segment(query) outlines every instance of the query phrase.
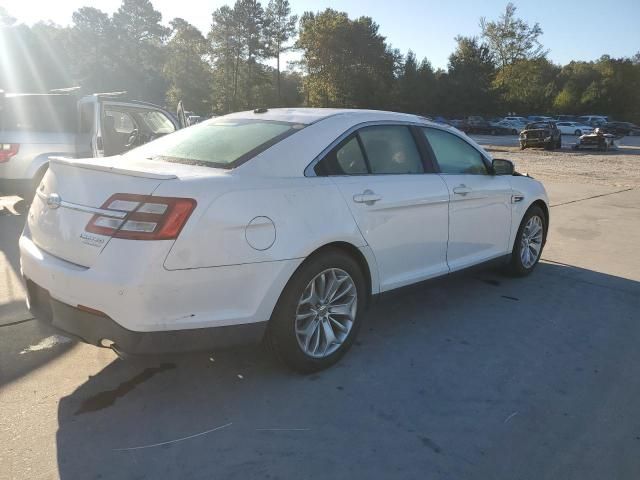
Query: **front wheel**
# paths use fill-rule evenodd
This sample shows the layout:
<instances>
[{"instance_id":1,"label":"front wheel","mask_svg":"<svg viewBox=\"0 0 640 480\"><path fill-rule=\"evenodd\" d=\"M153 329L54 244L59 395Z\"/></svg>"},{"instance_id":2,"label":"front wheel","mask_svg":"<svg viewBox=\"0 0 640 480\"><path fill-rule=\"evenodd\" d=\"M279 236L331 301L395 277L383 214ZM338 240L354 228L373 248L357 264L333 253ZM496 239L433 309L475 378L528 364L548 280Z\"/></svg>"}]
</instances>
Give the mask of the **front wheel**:
<instances>
[{"instance_id":1,"label":"front wheel","mask_svg":"<svg viewBox=\"0 0 640 480\"><path fill-rule=\"evenodd\" d=\"M546 237L546 231L547 227L544 214L541 208L537 206L532 206L526 213L521 223L515 240L510 263L510 270L514 275L523 276L532 272L540 259Z\"/></svg>"},{"instance_id":2,"label":"front wheel","mask_svg":"<svg viewBox=\"0 0 640 480\"><path fill-rule=\"evenodd\" d=\"M362 314L367 300L364 276L358 263L353 258L339 250L329 250L310 258L296 271L285 288L274 311L269 328L268 339L274 352L289 367L302 373L309 373L327 368L339 360L351 346L360 327Z\"/></svg>"}]
</instances>

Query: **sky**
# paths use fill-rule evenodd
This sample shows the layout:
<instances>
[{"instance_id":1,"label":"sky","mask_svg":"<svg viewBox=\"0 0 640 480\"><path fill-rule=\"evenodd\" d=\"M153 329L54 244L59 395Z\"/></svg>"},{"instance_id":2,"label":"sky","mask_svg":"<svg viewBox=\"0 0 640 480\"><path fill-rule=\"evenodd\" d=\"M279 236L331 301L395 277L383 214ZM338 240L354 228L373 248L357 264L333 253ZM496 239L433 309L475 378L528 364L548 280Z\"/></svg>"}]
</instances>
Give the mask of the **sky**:
<instances>
[{"instance_id":1,"label":"sky","mask_svg":"<svg viewBox=\"0 0 640 480\"><path fill-rule=\"evenodd\" d=\"M479 18L496 19L504 10L507 0L306 0L290 0L293 13L300 14L307 10L320 11L328 7L348 13L352 18L364 15L372 17L380 26L380 32L392 46L405 53L411 48L420 59L426 57L435 68L446 68L448 57L455 48L454 36L459 35L471 36L480 34ZM613 57L629 57L640 51L640 0L618 0L607 2L592 0L534 0L516 1L517 15L531 24L538 22L544 31L540 41L550 51L549 57L554 63L565 64L572 60L594 60L607 53ZM0 0L0 4L20 22L28 24L49 20L60 25L70 25L73 11L87 4L112 14L119 6L122 0ZM175 17L181 17L193 24L205 33L209 30L212 12L221 5L234 3L228 0L152 0L153 6L163 14L163 24ZM269 0L262 0L264 7Z\"/></svg>"}]
</instances>

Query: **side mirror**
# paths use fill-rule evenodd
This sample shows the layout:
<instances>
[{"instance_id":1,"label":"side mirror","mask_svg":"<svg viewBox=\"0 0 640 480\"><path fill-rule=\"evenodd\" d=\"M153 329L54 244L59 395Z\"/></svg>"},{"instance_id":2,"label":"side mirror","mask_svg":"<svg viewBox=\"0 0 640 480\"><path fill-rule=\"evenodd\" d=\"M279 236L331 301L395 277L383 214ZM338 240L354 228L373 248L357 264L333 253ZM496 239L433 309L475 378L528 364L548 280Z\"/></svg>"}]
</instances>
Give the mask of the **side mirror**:
<instances>
[{"instance_id":1,"label":"side mirror","mask_svg":"<svg viewBox=\"0 0 640 480\"><path fill-rule=\"evenodd\" d=\"M511 161L503 159L493 159L492 164L493 175L513 175L515 170L514 164Z\"/></svg>"}]
</instances>

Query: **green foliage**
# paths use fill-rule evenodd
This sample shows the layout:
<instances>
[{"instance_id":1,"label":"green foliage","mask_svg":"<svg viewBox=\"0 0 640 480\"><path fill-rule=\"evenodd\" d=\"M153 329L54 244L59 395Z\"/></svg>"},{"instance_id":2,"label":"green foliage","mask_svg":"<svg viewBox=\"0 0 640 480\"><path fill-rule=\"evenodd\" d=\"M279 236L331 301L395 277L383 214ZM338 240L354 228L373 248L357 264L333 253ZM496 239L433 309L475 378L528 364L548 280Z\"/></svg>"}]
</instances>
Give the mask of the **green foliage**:
<instances>
[{"instance_id":1,"label":"green foliage","mask_svg":"<svg viewBox=\"0 0 640 480\"><path fill-rule=\"evenodd\" d=\"M280 62L281 54L292 48L286 44L296 33L296 25L299 18L295 15L291 15L291 10L288 0L270 0L265 13L265 33L269 55L276 58L277 64L277 77L276 81L277 85L277 105L281 105L281 75Z\"/></svg>"},{"instance_id":2,"label":"green foliage","mask_svg":"<svg viewBox=\"0 0 640 480\"><path fill-rule=\"evenodd\" d=\"M198 112L211 112L211 93L210 82L212 71L205 59L208 52L208 45L206 40L197 28L180 18L176 18L170 24L172 28L172 35L166 46L165 62L163 73L169 84L166 99L170 107L175 108L181 99L190 110Z\"/></svg>"},{"instance_id":3,"label":"green foliage","mask_svg":"<svg viewBox=\"0 0 640 480\"><path fill-rule=\"evenodd\" d=\"M456 36L457 48L449 58L447 92L451 104L449 108L450 112L458 115L471 114L488 114L495 111L496 99L495 93L492 89L492 84L496 71L493 58L487 45L481 42L475 37Z\"/></svg>"},{"instance_id":4,"label":"green foliage","mask_svg":"<svg viewBox=\"0 0 640 480\"><path fill-rule=\"evenodd\" d=\"M378 26L370 17L351 18L345 13L330 9L304 13L298 24L287 0L270 0L265 10L259 0L236 0L232 6L222 6L212 13L210 30L206 36L183 19L175 18L167 28L149 0L124 0L113 16L89 5L74 11L70 28L41 22L31 27L21 24L0 6L0 89L16 92L45 92L53 88L79 85L89 92L127 90L132 97L174 107L182 99L187 109L203 115L272 106L313 106L391 109L419 114L462 116L474 114L489 115L508 112L529 113L608 114L618 119L640 122L640 52L628 59L605 56L593 62L578 61L559 67L549 62L539 40L543 29L516 17L516 7L510 2L498 20L480 19L481 38L458 36L446 70L435 71L427 59L419 61L411 50L403 57L379 32ZM302 50L297 71L280 71L281 54L293 48Z\"/></svg>"},{"instance_id":5,"label":"green foliage","mask_svg":"<svg viewBox=\"0 0 640 480\"><path fill-rule=\"evenodd\" d=\"M370 17L362 17L352 21L346 13L329 9L319 13L306 12L301 18L299 38L296 46L304 51L301 63L306 73L304 80L304 91L307 104L311 106L365 108L383 108L390 103L390 94L394 81L394 73L396 66L396 55L387 45L384 37L378 33L378 26Z\"/></svg>"},{"instance_id":6,"label":"green foliage","mask_svg":"<svg viewBox=\"0 0 640 480\"><path fill-rule=\"evenodd\" d=\"M495 57L499 66L503 68L516 62L524 60L536 60L546 56L547 52L539 42L539 38L543 32L538 22L531 26L521 19L515 17L515 13L517 9L513 3L508 3L504 13L495 21L488 21L483 17L480 21L482 36L487 43L489 50Z\"/></svg>"}]
</instances>

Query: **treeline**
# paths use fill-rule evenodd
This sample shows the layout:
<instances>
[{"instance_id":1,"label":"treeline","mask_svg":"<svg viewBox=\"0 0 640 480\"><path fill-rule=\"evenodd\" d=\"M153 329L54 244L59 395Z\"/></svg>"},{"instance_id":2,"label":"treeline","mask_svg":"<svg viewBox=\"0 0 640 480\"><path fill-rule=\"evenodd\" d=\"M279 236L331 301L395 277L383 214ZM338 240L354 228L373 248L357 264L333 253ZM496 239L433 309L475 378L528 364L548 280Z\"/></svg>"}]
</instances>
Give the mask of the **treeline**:
<instances>
[{"instance_id":1,"label":"treeline","mask_svg":"<svg viewBox=\"0 0 640 480\"><path fill-rule=\"evenodd\" d=\"M174 107L181 98L189 109L201 114L220 114L250 108L274 106L305 106L373 108L446 116L541 113L585 114L600 113L632 121L640 121L640 52L632 58L612 58L606 55L594 62L575 61L563 66L552 64L539 40L543 29L537 24L531 25L516 16L516 9L511 3L497 20L480 19L478 36L457 36L455 51L450 55L447 69L434 69L427 59L419 60L411 50L405 54L392 47L371 17L349 18L347 14L330 9L293 16L288 0L271 0L263 6L258 0L237 0L233 6L223 6L212 13L210 31L203 32L179 17L163 25L161 15L148 0L124 0L113 16L89 6L73 12L72 23L68 28L42 22L29 27L19 23L0 7L0 39L3 45L0 60L0 88L7 91L38 92L79 84L86 91L126 90L133 97ZM290 70L281 68L282 54L292 48L300 52L300 58Z\"/></svg>"}]
</instances>

